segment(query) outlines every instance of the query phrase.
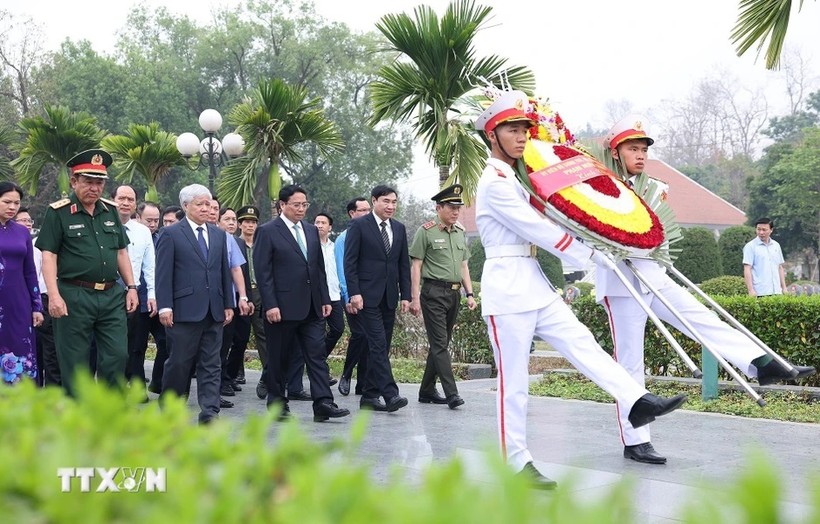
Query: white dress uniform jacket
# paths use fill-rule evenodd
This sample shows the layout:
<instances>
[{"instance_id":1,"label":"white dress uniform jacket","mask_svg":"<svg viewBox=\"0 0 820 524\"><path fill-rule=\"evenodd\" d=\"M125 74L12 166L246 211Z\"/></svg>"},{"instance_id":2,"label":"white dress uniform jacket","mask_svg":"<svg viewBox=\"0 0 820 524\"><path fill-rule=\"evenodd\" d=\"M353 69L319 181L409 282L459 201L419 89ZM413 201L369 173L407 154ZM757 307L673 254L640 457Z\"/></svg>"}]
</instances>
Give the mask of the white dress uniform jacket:
<instances>
[{"instance_id":1,"label":"white dress uniform jacket","mask_svg":"<svg viewBox=\"0 0 820 524\"><path fill-rule=\"evenodd\" d=\"M636 401L647 392L602 350L588 329L582 325L552 287L535 259L528 254L532 243L582 267L588 263L593 250L575 240L556 224L544 217L529 204L528 194L517 180L510 166L496 159L490 159L478 185L476 201L476 222L487 257L481 281L482 313L486 321L498 371L498 424L501 449L513 470L521 470L532 458L526 442L526 419L528 396L528 374L529 351L534 335L546 341L572 363L574 367L591 379L616 399L629 412Z\"/></svg>"},{"instance_id":2,"label":"white dress uniform jacket","mask_svg":"<svg viewBox=\"0 0 820 524\"><path fill-rule=\"evenodd\" d=\"M664 267L652 260L638 259L631 262L648 281L703 337L709 346L715 349L722 357L749 376L756 376L757 370L750 362L765 353L744 335L724 322L668 276ZM607 310L614 347L614 357L636 382L645 385L644 342L645 327L648 315L628 291L612 269L596 264L596 298ZM623 261L616 265L639 292L643 300L658 317L691 338L691 334L669 310L641 284ZM651 441L649 425L634 429L628 419L629 411L616 404L621 442L628 447Z\"/></svg>"}]
</instances>

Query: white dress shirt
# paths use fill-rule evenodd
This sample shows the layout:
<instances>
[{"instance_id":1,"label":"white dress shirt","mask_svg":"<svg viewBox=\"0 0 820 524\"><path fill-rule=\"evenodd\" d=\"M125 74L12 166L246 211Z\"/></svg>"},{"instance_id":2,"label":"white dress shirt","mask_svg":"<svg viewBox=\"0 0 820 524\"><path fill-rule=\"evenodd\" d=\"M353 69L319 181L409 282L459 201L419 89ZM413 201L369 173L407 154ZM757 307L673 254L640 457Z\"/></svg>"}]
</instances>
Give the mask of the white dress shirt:
<instances>
[{"instance_id":1,"label":"white dress shirt","mask_svg":"<svg viewBox=\"0 0 820 524\"><path fill-rule=\"evenodd\" d=\"M198 225L186 216L185 220L186 220L192 229L194 237L198 239L198 232L197 228L201 227L203 231L203 235L205 240L206 246L210 247L208 230L207 223L205 223Z\"/></svg>"},{"instance_id":2,"label":"white dress shirt","mask_svg":"<svg viewBox=\"0 0 820 524\"><path fill-rule=\"evenodd\" d=\"M328 289L331 301L333 302L341 300L340 284L335 255L335 245L333 241L328 240L325 244L320 242L320 246L322 250L327 277Z\"/></svg>"},{"instance_id":3,"label":"white dress shirt","mask_svg":"<svg viewBox=\"0 0 820 524\"><path fill-rule=\"evenodd\" d=\"M155 287L155 250L151 233L148 227L131 218L123 226L126 230L127 235L129 242L127 249L132 268L134 283L139 286L141 274L143 275L147 285L147 298L150 300L156 300Z\"/></svg>"},{"instance_id":4,"label":"white dress shirt","mask_svg":"<svg viewBox=\"0 0 820 524\"><path fill-rule=\"evenodd\" d=\"M306 252L308 251L306 238L304 230L300 222L295 223L289 220L284 214L280 214L280 217L286 225L291 234L298 244L303 244ZM296 232L294 228L295 225L298 226L301 235L301 239L297 237Z\"/></svg>"},{"instance_id":5,"label":"white dress shirt","mask_svg":"<svg viewBox=\"0 0 820 524\"><path fill-rule=\"evenodd\" d=\"M381 224L383 221L386 222L386 229L391 248L393 243L393 233L391 224L390 219L383 220L374 213L371 214L375 220L380 234L381 234Z\"/></svg>"}]
</instances>

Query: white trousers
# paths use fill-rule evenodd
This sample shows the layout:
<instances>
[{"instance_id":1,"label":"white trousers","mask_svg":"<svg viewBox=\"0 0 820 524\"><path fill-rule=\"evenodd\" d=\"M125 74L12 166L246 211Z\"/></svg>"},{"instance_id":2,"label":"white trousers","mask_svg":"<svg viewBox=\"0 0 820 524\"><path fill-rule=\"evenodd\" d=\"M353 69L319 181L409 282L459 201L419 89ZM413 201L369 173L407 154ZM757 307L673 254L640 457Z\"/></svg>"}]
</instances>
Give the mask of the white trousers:
<instances>
[{"instance_id":1,"label":"white trousers","mask_svg":"<svg viewBox=\"0 0 820 524\"><path fill-rule=\"evenodd\" d=\"M743 334L726 323L679 285L673 284L657 290L689 324L702 336L706 343L730 363L750 377L756 376L757 372L751 361L765 353ZM648 316L633 297L605 297L603 304L607 309L614 346L614 358L641 386L645 383L644 345L644 332ZM624 445L634 445L651 441L649 427L633 428L628 420L629 408L616 403L621 439ZM654 295L645 294L643 300L657 316L691 338L691 334L671 312Z\"/></svg>"},{"instance_id":2,"label":"white trousers","mask_svg":"<svg viewBox=\"0 0 820 524\"><path fill-rule=\"evenodd\" d=\"M576 318L568 306L556 296L556 300L541 309L521 313L484 316L498 371L497 384L497 416L501 450L511 468L518 472L529 462L533 460L528 450L526 439L526 424L529 378L528 366L532 341L535 335L546 341L566 358L578 370L610 394L623 406L628 409L648 391L639 384L600 347L589 330Z\"/></svg>"}]
</instances>

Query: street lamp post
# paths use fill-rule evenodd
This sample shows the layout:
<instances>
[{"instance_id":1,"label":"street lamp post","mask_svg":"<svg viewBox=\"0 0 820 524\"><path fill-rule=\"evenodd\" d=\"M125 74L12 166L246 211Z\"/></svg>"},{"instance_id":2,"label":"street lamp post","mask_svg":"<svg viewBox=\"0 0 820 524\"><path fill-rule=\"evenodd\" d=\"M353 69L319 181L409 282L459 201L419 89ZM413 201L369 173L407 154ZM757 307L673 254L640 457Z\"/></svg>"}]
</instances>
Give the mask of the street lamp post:
<instances>
[{"instance_id":1,"label":"street lamp post","mask_svg":"<svg viewBox=\"0 0 820 524\"><path fill-rule=\"evenodd\" d=\"M199 115L199 124L206 136L202 141L193 133L189 132L183 133L177 138L176 145L179 152L187 159L197 154L199 155L199 162L197 168L207 166L209 170L209 189L213 195L214 182L219 168L224 165L227 159L240 156L244 148L244 141L241 136L235 133L227 133L221 142L216 136L222 124L222 115L214 109L206 109Z\"/></svg>"}]
</instances>

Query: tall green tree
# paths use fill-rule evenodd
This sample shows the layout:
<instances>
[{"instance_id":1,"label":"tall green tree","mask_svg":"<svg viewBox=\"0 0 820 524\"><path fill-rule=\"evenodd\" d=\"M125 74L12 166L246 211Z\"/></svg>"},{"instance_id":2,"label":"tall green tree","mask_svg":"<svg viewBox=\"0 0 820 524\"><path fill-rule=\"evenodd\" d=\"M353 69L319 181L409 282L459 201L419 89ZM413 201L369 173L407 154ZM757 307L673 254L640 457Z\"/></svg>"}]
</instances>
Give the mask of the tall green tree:
<instances>
[{"instance_id":1,"label":"tall green tree","mask_svg":"<svg viewBox=\"0 0 820 524\"><path fill-rule=\"evenodd\" d=\"M532 91L535 86L534 74L526 67L508 66L506 59L497 56L477 57L473 43L478 32L483 28L491 13L492 8L477 5L471 0L455 0L449 4L441 19L430 6L421 5L415 8L413 17L405 13L385 15L376 26L389 42L388 50L399 53L397 60L381 68L378 79L370 86L374 112L371 122L375 125L385 120L410 121L418 139L423 141L427 153L439 169L439 181L441 186L456 180L465 187L465 197L473 196L486 156L486 148L460 116L458 102L487 78L500 82L502 73L509 84L525 91Z\"/></svg>"},{"instance_id":2,"label":"tall green tree","mask_svg":"<svg viewBox=\"0 0 820 524\"><path fill-rule=\"evenodd\" d=\"M736 45L737 55L741 56L756 44L758 53L766 46L765 59L767 69L777 69L787 32L793 4L792 0L741 0L739 6L739 16L731 34L732 43ZM800 0L798 10L802 8L804 0Z\"/></svg>"},{"instance_id":3,"label":"tall green tree","mask_svg":"<svg viewBox=\"0 0 820 524\"><path fill-rule=\"evenodd\" d=\"M18 179L31 195L35 195L39 186L41 173L48 164L55 164L59 166L58 177L58 187L63 194L67 194L69 189L69 176L68 169L65 165L67 161L79 152L89 149L98 148L107 131L98 128L95 117L83 112L73 112L62 106L47 106L45 110L46 116L25 118L18 125L25 142L19 156L11 162L18 175Z\"/></svg>"},{"instance_id":4,"label":"tall green tree","mask_svg":"<svg viewBox=\"0 0 820 524\"><path fill-rule=\"evenodd\" d=\"M157 192L157 182L175 166L184 164L185 160L176 148L176 135L161 130L158 123L154 122L146 125L136 124L130 125L125 135L109 135L102 140L102 148L111 153L114 159L114 165L117 170L117 179L122 182L130 183L136 174L144 178L148 186L148 190L145 199L154 202L159 202L159 196Z\"/></svg>"},{"instance_id":5,"label":"tall green tree","mask_svg":"<svg viewBox=\"0 0 820 524\"><path fill-rule=\"evenodd\" d=\"M683 239L676 245L682 250L675 262L676 268L695 284L722 275L722 267L718 245L713 233L707 229L698 227L683 230Z\"/></svg>"},{"instance_id":6,"label":"tall green tree","mask_svg":"<svg viewBox=\"0 0 820 524\"><path fill-rule=\"evenodd\" d=\"M14 170L7 156L9 150L15 138L13 131L0 125L0 180L10 180L14 178Z\"/></svg>"},{"instance_id":7,"label":"tall green tree","mask_svg":"<svg viewBox=\"0 0 820 524\"><path fill-rule=\"evenodd\" d=\"M326 118L319 99L307 99L307 90L303 87L290 85L278 79L260 82L256 90L245 101L234 108L228 116L229 123L237 127L236 132L242 136L246 145L246 155L232 161L223 169L217 185L217 193L226 206L240 206L253 200L259 170L267 165L267 183L268 195L272 202L277 200L281 186L280 163L303 160L303 154L297 147L303 144L314 143L320 154L326 157L342 151L344 147L338 127Z\"/></svg>"}]
</instances>

